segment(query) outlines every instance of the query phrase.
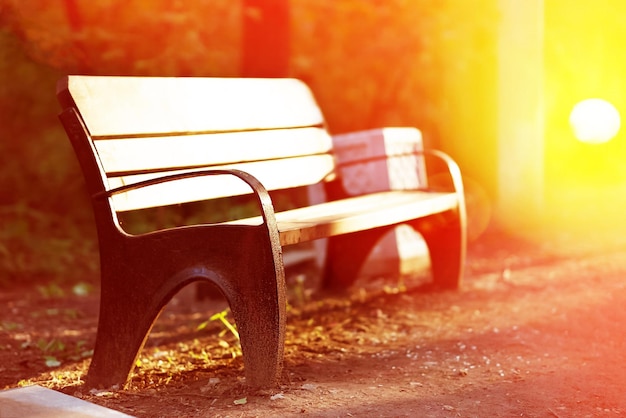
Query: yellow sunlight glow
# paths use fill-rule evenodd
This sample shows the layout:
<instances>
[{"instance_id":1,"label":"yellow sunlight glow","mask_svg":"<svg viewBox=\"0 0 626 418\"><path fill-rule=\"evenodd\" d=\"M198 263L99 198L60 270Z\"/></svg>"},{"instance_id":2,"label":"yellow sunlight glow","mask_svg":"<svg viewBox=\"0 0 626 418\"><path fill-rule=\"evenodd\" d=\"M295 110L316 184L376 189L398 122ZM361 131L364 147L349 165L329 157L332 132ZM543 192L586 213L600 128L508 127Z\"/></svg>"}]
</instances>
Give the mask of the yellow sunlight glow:
<instances>
[{"instance_id":1,"label":"yellow sunlight glow","mask_svg":"<svg viewBox=\"0 0 626 418\"><path fill-rule=\"evenodd\" d=\"M597 98L592 98L581 101L574 106L570 114L569 121L574 132L575 137L582 142L594 144L598 144L607 142L617 135L620 128L621 121L619 112L612 104L605 100Z\"/></svg>"}]
</instances>

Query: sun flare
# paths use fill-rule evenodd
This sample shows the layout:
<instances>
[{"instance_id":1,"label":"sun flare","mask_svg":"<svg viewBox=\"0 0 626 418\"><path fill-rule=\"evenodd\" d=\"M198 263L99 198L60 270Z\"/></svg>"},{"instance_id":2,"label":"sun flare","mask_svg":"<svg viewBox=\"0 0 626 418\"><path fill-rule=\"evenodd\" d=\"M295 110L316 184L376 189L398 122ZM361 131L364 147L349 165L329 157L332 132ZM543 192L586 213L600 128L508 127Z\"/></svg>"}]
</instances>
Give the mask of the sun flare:
<instances>
[{"instance_id":1,"label":"sun flare","mask_svg":"<svg viewBox=\"0 0 626 418\"><path fill-rule=\"evenodd\" d=\"M620 115L618 111L612 104L605 100L597 98L592 98L578 102L573 108L570 114L569 120L576 138L582 142L594 144L598 144L607 142L617 135L621 124Z\"/></svg>"}]
</instances>

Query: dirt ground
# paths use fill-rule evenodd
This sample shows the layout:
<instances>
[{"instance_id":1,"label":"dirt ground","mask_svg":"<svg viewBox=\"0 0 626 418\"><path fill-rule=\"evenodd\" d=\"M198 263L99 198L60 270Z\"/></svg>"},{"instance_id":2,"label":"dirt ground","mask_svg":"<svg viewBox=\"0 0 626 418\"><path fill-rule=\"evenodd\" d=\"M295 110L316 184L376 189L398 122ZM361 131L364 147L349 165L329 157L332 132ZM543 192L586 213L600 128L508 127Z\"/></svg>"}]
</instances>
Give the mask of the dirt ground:
<instances>
[{"instance_id":1,"label":"dirt ground","mask_svg":"<svg viewBox=\"0 0 626 418\"><path fill-rule=\"evenodd\" d=\"M82 386L95 336L98 300L97 292L86 289L60 289L50 286L16 289L0 293L0 390L35 383L138 417L237 417L304 416L327 417L373 416L384 417L609 417L626 415L626 364L624 360L626 337L622 324L626 322L626 240L619 237L554 237L537 244L490 231L470 245L465 280L458 292L433 292L416 279L408 280L405 292L395 279L359 286L347 297L305 297L294 293L289 314L284 373L281 386L267 393L251 393L244 385L242 360L235 337L219 322L208 319L224 307L206 302L192 304L180 297L160 316L126 390L89 391Z\"/></svg>"}]
</instances>

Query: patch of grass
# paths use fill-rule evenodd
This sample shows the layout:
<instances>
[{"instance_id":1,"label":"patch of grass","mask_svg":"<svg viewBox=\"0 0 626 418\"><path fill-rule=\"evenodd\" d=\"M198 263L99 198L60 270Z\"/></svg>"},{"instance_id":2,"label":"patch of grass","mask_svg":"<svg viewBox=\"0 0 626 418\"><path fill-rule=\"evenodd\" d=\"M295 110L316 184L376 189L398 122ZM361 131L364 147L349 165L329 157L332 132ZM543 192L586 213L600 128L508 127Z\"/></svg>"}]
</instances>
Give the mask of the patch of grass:
<instances>
[{"instance_id":1,"label":"patch of grass","mask_svg":"<svg viewBox=\"0 0 626 418\"><path fill-rule=\"evenodd\" d=\"M37 290L41 296L47 299L60 298L66 295L63 289L55 283L49 283L51 284L37 286Z\"/></svg>"},{"instance_id":2,"label":"patch of grass","mask_svg":"<svg viewBox=\"0 0 626 418\"><path fill-rule=\"evenodd\" d=\"M209 320L203 322L197 326L196 330L200 330L205 329L209 322L217 321L221 322L225 329L220 332L219 336L221 337L227 332L231 332L235 336L238 341L240 340L239 334L236 328L236 325L230 322L227 317L231 309L227 308L225 310L218 312L211 316Z\"/></svg>"},{"instance_id":3,"label":"patch of grass","mask_svg":"<svg viewBox=\"0 0 626 418\"><path fill-rule=\"evenodd\" d=\"M84 316L82 312L76 309L72 308L61 309L55 308L50 308L43 311L34 311L30 313L30 317L33 318L50 317L61 316L67 319L73 320Z\"/></svg>"},{"instance_id":4,"label":"patch of grass","mask_svg":"<svg viewBox=\"0 0 626 418\"><path fill-rule=\"evenodd\" d=\"M40 351L46 366L51 368L60 366L63 361L78 361L93 355L93 350L89 350L85 349L86 341L82 340L78 341L74 344L68 344L61 340L56 338L48 339L41 338L34 342L26 341L20 346L23 349L33 348Z\"/></svg>"},{"instance_id":5,"label":"patch of grass","mask_svg":"<svg viewBox=\"0 0 626 418\"><path fill-rule=\"evenodd\" d=\"M0 206L0 217L5 221L0 229L0 287L12 286L16 283L54 283L38 290L45 296L51 297L58 296L56 286L75 283L86 283L97 280L99 270L97 244L92 228L72 223L69 219L61 214L43 212L20 203L12 206Z\"/></svg>"},{"instance_id":6,"label":"patch of grass","mask_svg":"<svg viewBox=\"0 0 626 418\"><path fill-rule=\"evenodd\" d=\"M1 322L0 323L0 331L13 331L23 329L23 325L15 322L3 321Z\"/></svg>"}]
</instances>

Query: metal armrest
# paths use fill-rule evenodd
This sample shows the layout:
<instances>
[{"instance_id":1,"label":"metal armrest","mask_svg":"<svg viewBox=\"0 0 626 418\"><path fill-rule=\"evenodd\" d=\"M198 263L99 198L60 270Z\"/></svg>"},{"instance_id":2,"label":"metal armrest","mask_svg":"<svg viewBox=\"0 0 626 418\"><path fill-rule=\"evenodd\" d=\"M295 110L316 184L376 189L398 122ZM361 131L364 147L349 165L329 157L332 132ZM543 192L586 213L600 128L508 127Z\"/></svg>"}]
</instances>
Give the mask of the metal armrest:
<instances>
[{"instance_id":1,"label":"metal armrest","mask_svg":"<svg viewBox=\"0 0 626 418\"><path fill-rule=\"evenodd\" d=\"M428 149L424 150L420 150L413 153L419 155L429 155L439 159L444 162L446 166L451 179L454 190L457 194L463 195L464 191L462 177L458 164L447 154L439 150L433 149Z\"/></svg>"},{"instance_id":2,"label":"metal armrest","mask_svg":"<svg viewBox=\"0 0 626 418\"><path fill-rule=\"evenodd\" d=\"M250 186L259 203L264 222L267 224L273 223L275 226L275 218L273 204L270 196L267 190L257 178L250 174L241 170L235 169L209 169L203 170L180 173L151 179L119 187L106 191L104 191L94 194L93 199L109 198L116 194L122 193L138 189L168 182L189 178L211 175L232 175L239 178Z\"/></svg>"}]
</instances>

